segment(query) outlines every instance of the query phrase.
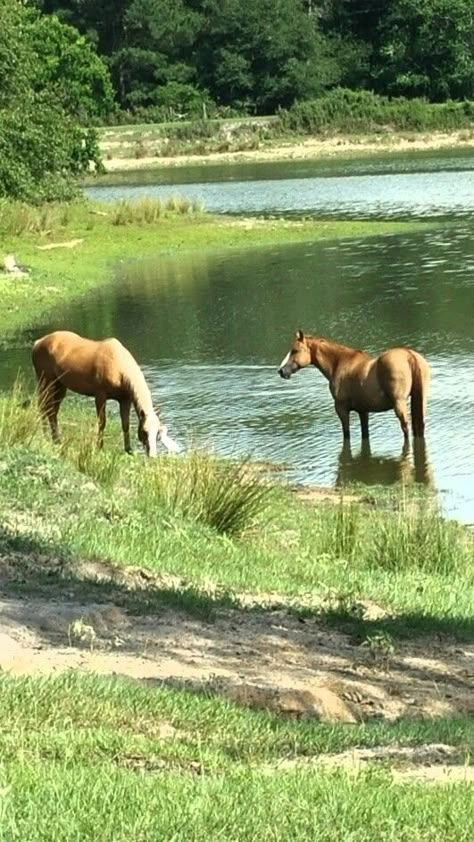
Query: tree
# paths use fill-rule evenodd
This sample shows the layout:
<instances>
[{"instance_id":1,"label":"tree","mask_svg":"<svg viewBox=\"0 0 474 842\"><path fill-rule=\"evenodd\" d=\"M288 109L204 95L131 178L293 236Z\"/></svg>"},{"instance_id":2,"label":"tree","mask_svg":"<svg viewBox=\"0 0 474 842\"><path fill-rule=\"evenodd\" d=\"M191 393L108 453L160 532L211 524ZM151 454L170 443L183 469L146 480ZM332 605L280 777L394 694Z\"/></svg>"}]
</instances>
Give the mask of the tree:
<instances>
[{"instance_id":1,"label":"tree","mask_svg":"<svg viewBox=\"0 0 474 842\"><path fill-rule=\"evenodd\" d=\"M104 63L97 55L88 41L73 27L62 24L56 16L31 15L24 35L33 46L33 65L36 70L31 82L37 91L48 90L55 93L57 99L68 113L76 117L83 123L93 120L104 119L114 110L114 95L111 79Z\"/></svg>"},{"instance_id":2,"label":"tree","mask_svg":"<svg viewBox=\"0 0 474 842\"><path fill-rule=\"evenodd\" d=\"M333 82L334 70L324 39L317 29L317 21L309 17L301 0L229 0L203 0L199 8L205 21L197 40L195 58L199 81L219 102L245 108L253 108L260 113L268 113L280 106L287 106L297 99L317 95L328 82Z\"/></svg>"},{"instance_id":3,"label":"tree","mask_svg":"<svg viewBox=\"0 0 474 842\"><path fill-rule=\"evenodd\" d=\"M380 24L379 47L374 69L374 74L378 88L394 95L425 96L434 101L443 101L449 98L474 98L474 0L398 0L386 14Z\"/></svg>"},{"instance_id":4,"label":"tree","mask_svg":"<svg viewBox=\"0 0 474 842\"><path fill-rule=\"evenodd\" d=\"M200 16L187 8L184 0L132 0L124 15L124 45L111 56L109 61L111 70L123 107L150 106L160 105L163 100L161 89L171 83L181 86L194 85L196 75L191 61L196 36L201 24Z\"/></svg>"},{"instance_id":5,"label":"tree","mask_svg":"<svg viewBox=\"0 0 474 842\"><path fill-rule=\"evenodd\" d=\"M82 44L80 35L69 27L63 28L55 18L42 19L38 11L13 0L0 0L0 196L36 201L70 197L76 192L74 178L87 170L91 162L100 168L100 158L95 132L82 126L78 118L89 119L97 114L99 108L103 114L111 104L111 87L104 67L88 45Z\"/></svg>"}]
</instances>

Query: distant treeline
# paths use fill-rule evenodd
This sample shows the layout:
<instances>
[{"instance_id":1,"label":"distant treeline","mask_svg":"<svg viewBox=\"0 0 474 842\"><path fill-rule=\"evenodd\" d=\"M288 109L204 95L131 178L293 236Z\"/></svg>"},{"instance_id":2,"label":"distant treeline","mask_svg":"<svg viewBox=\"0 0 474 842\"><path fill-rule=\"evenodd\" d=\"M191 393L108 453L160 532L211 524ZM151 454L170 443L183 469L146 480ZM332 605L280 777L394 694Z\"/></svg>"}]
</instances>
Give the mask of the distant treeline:
<instances>
[{"instance_id":1,"label":"distant treeline","mask_svg":"<svg viewBox=\"0 0 474 842\"><path fill-rule=\"evenodd\" d=\"M73 197L77 192L77 182L85 173L102 167L96 126L125 122L158 122L165 131L168 155L197 140L205 149L211 141L219 150L236 143L248 147L285 130L312 133L381 129L450 129L473 125L474 88L474 0L256 0L0 0L0 200L14 198L36 203ZM274 114L273 119L238 129L240 138L206 118Z\"/></svg>"},{"instance_id":2,"label":"distant treeline","mask_svg":"<svg viewBox=\"0 0 474 842\"><path fill-rule=\"evenodd\" d=\"M433 102L474 99L474 1L470 0L34 0L28 3L78 29L104 60L111 74L117 108L110 121L128 113L128 119L163 120L248 114L272 114L297 102L316 99L329 89L337 87L371 91L388 97L421 97Z\"/></svg>"}]
</instances>

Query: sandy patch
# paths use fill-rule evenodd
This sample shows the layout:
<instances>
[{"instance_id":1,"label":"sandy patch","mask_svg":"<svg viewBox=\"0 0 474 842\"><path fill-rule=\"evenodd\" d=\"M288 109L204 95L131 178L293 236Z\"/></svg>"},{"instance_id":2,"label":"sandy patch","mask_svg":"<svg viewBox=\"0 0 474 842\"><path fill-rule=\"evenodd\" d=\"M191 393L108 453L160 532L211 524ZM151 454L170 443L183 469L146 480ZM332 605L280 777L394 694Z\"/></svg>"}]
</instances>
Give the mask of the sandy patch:
<instances>
[{"instance_id":1,"label":"sandy patch","mask_svg":"<svg viewBox=\"0 0 474 842\"><path fill-rule=\"evenodd\" d=\"M270 774L283 770L289 770L297 768L334 769L342 769L355 777L369 765L380 765L389 769L395 781L405 783L418 782L438 784L474 783L474 767L461 762L460 751L455 747L443 744L426 744L412 747L386 746L364 749L355 749L338 753L305 758L287 759L265 766L264 771Z\"/></svg>"},{"instance_id":2,"label":"sandy patch","mask_svg":"<svg viewBox=\"0 0 474 842\"><path fill-rule=\"evenodd\" d=\"M107 143L103 142L101 146L105 159L105 165L108 172L180 166L192 164L254 162L296 160L313 160L340 155L381 152L428 151L463 146L469 149L474 149L474 136L464 130L450 133L434 133L427 135L404 137L383 134L373 137L349 138L337 137L321 139L310 138L302 142L285 144L272 147L232 152L218 152L203 154L187 154L180 156L146 156L138 158L113 157L113 150L109 150L111 157L107 160Z\"/></svg>"},{"instance_id":3,"label":"sandy patch","mask_svg":"<svg viewBox=\"0 0 474 842\"><path fill-rule=\"evenodd\" d=\"M157 580L151 573L130 568L130 573L107 566L89 564L81 570L85 580L120 583L121 599L114 603L114 589L110 588L110 601L99 603L80 602L67 587L56 599L0 597L0 668L14 675L57 673L71 668L81 672L123 675L134 679L209 689L241 703L303 717L310 716L333 721L358 721L376 718L394 721L400 717L440 716L474 713L474 644L459 644L439 637L395 641L388 652L379 651L323 624L316 616L296 615L290 601L282 605L282 597L245 595L235 608L218 607L210 620L197 618L182 610L164 606L146 614L137 609L137 595L152 585L166 593L183 587L179 580ZM384 617L385 613L379 606L362 604L358 607L368 619ZM127 610L127 591L123 584L128 583L131 610Z\"/></svg>"}]
</instances>

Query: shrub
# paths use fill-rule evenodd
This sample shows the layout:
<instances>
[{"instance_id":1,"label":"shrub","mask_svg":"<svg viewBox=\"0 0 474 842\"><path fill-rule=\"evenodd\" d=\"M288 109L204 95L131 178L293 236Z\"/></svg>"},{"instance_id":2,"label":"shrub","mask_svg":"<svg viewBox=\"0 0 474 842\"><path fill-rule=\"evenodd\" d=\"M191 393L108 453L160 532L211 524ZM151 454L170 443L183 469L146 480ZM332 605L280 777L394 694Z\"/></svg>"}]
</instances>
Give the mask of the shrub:
<instances>
[{"instance_id":1,"label":"shrub","mask_svg":"<svg viewBox=\"0 0 474 842\"><path fill-rule=\"evenodd\" d=\"M390 129L407 130L448 130L465 128L474 125L474 103L449 101L442 104L434 104L422 99L389 98L377 95L370 91L336 88L318 99L298 103L288 110L280 112L280 120L283 128L305 133L320 134L330 131L339 132L352 132Z\"/></svg>"}]
</instances>

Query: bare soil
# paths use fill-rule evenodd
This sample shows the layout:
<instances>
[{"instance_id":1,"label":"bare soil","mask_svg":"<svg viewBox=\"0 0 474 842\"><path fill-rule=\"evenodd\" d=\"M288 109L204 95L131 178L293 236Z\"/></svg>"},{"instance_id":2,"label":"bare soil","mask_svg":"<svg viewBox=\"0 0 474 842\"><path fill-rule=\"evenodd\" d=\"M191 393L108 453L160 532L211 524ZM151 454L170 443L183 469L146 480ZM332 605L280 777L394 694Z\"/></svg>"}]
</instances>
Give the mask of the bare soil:
<instances>
[{"instance_id":1,"label":"bare soil","mask_svg":"<svg viewBox=\"0 0 474 842\"><path fill-rule=\"evenodd\" d=\"M208 594L214 609L197 612L170 595L182 593L186 585L180 580L157 578L147 570L89 563L75 570L75 588L66 581L54 592L44 595L31 589L26 596L11 595L8 583L17 578L14 556L0 560L0 668L14 675L59 673L71 669L200 689L204 687L242 704L265 708L300 717L316 717L324 720L355 722L375 718L387 720L474 713L474 644L461 643L442 637L396 640L387 650L325 625L315 611L295 611L295 605L275 595L242 595L232 607L217 595ZM357 607L366 619L378 620L386 616L382 608L367 601ZM151 588L156 593L167 594L169 603L146 603ZM78 580L104 599L92 601L76 587Z\"/></svg>"}]
</instances>

